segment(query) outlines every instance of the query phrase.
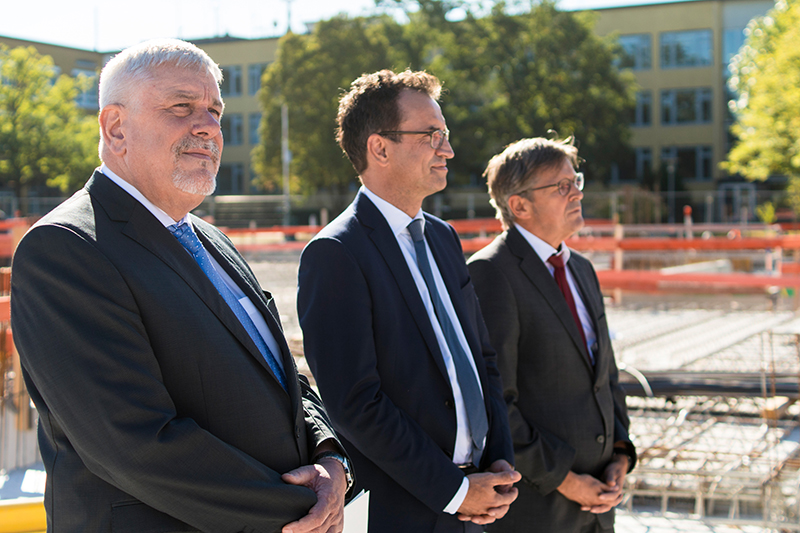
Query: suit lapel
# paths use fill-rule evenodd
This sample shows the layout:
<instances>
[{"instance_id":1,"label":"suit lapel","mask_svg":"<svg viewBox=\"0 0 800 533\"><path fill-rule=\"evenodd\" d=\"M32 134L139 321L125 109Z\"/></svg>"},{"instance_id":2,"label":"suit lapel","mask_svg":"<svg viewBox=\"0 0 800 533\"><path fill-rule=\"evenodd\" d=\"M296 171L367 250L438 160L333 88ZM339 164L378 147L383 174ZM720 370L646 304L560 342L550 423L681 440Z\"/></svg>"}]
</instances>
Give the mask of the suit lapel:
<instances>
[{"instance_id":1,"label":"suit lapel","mask_svg":"<svg viewBox=\"0 0 800 533\"><path fill-rule=\"evenodd\" d=\"M359 193L355 202L355 215L362 225L369 229L367 233L390 269L404 299L410 310L411 315L417 324L424 339L434 357L436 363L444 378L449 379L440 348L418 289L409 269L404 256L388 223L375 205L363 194Z\"/></svg>"},{"instance_id":2,"label":"suit lapel","mask_svg":"<svg viewBox=\"0 0 800 533\"><path fill-rule=\"evenodd\" d=\"M120 223L122 233L140 244L176 272L219 319L277 381L244 327L197 263L161 223L139 202L101 173L96 172L86 186L93 198L97 199L111 219ZM210 242L207 235L200 233L205 245ZM219 252L217 246L211 246L212 252ZM217 254L218 263L223 264L228 260L220 261ZM237 276L231 276L236 281Z\"/></svg>"},{"instance_id":3,"label":"suit lapel","mask_svg":"<svg viewBox=\"0 0 800 533\"><path fill-rule=\"evenodd\" d=\"M520 268L526 276L542 295L570 336L575 346L581 354L587 370L594 373L590 363L589 355L568 305L555 280L541 259L535 251L515 227L511 227L505 234L505 239L510 251L520 259Z\"/></svg>"},{"instance_id":4,"label":"suit lapel","mask_svg":"<svg viewBox=\"0 0 800 533\"><path fill-rule=\"evenodd\" d=\"M194 227L205 248L251 301L262 315L272 335L280 349L281 353L272 355L280 356L290 395L298 398L299 392L297 381L291 378L294 367L294 361L277 318L270 309L263 293L259 288L258 282L252 276L237 254L234 253L212 233L206 231L202 224L197 223L197 218L192 219ZM277 382L279 382L244 328L221 296L214 288L214 293L233 317L240 330L244 332L245 341L237 335L257 359L270 373Z\"/></svg>"},{"instance_id":5,"label":"suit lapel","mask_svg":"<svg viewBox=\"0 0 800 533\"><path fill-rule=\"evenodd\" d=\"M581 265L578 259L573 255L567 265L571 272L580 293L581 298L592 320L592 326L598 339L594 342L599 343L599 332L597 318L601 315L601 311L598 307L599 302L592 296L594 293L592 289L593 285L588 273ZM596 350L595 357L595 363L596 375L603 375L603 368L600 366L606 362L600 360L600 354L601 350Z\"/></svg>"}]
</instances>

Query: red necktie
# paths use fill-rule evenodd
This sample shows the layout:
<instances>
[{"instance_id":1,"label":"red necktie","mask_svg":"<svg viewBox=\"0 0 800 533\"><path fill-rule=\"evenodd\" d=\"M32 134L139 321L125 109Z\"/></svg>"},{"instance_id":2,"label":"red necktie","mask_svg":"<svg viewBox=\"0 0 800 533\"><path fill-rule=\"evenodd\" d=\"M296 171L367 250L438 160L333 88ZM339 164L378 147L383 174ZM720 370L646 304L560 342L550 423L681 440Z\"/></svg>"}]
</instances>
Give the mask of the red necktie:
<instances>
[{"instance_id":1,"label":"red necktie","mask_svg":"<svg viewBox=\"0 0 800 533\"><path fill-rule=\"evenodd\" d=\"M580 320L571 290L566 277L565 266L563 259L560 254L553 254L548 258L548 262L554 267L554 278L562 293L569 307L574 320L578 327L584 347L586 345L585 334Z\"/></svg>"}]
</instances>

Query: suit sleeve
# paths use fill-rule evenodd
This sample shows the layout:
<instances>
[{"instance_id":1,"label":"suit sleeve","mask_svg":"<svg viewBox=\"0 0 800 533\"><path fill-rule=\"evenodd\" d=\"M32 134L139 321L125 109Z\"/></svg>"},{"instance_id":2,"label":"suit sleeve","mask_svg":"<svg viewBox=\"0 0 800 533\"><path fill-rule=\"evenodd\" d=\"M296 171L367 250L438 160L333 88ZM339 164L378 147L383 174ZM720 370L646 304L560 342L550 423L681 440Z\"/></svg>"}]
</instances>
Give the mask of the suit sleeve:
<instances>
[{"instance_id":1,"label":"suit sleeve","mask_svg":"<svg viewBox=\"0 0 800 533\"><path fill-rule=\"evenodd\" d=\"M471 260L468 266L477 294L492 344L497 352L498 365L503 385L503 394L506 404L516 460L516 469L543 495L550 493L560 485L571 468L576 455L574 448L548 431L528 422L517 407L519 392L517 382L517 374L521 328L518 306L514 292L506 277L492 262L484 260ZM531 358L537 354L525 354Z\"/></svg>"},{"instance_id":2,"label":"suit sleeve","mask_svg":"<svg viewBox=\"0 0 800 533\"><path fill-rule=\"evenodd\" d=\"M417 422L400 409L382 392L375 345L381 341L374 335L372 323L373 307L387 304L372 300L367 282L358 264L342 243L332 238L315 239L304 249L299 268L298 315L304 334L305 351L326 406L333 420L337 421L336 429L373 463L437 514L442 512L462 483L464 476Z\"/></svg>"},{"instance_id":3,"label":"suit sleeve","mask_svg":"<svg viewBox=\"0 0 800 533\"><path fill-rule=\"evenodd\" d=\"M64 435L86 467L95 475L146 504L203 531L279 531L283 525L305 515L317 499L311 489L284 484L278 473L200 427L193 419L180 417L163 383L156 354L152 348L134 296L115 266L88 240L69 229L57 226L40 226L29 232L15 252L12 315L15 337L31 389L46 415L41 422L46 433Z\"/></svg>"}]
</instances>

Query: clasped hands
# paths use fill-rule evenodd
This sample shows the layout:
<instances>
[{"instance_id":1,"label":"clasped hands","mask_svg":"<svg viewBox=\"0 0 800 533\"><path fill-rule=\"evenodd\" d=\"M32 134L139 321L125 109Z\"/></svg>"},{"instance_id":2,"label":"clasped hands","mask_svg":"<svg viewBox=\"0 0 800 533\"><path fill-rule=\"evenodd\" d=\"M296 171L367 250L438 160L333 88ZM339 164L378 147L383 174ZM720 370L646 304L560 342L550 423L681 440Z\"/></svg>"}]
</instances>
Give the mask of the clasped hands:
<instances>
[{"instance_id":1,"label":"clasped hands","mask_svg":"<svg viewBox=\"0 0 800 533\"><path fill-rule=\"evenodd\" d=\"M304 517L283 527L281 533L341 533L344 525L344 498L347 488L347 482L342 464L334 458L323 458L318 463L300 467L282 475L282 480L288 484L305 486L313 490L317 497L317 502Z\"/></svg>"},{"instance_id":2,"label":"clasped hands","mask_svg":"<svg viewBox=\"0 0 800 533\"><path fill-rule=\"evenodd\" d=\"M505 516L512 502L517 498L518 490L513 485L523 477L506 460L497 460L485 472L468 475L469 487L467 494L458 511L457 518L462 521L470 521L479 525L489 524Z\"/></svg>"},{"instance_id":3,"label":"clasped hands","mask_svg":"<svg viewBox=\"0 0 800 533\"><path fill-rule=\"evenodd\" d=\"M604 482L588 474L577 474L570 471L557 490L567 498L581 505L581 510L597 514L607 512L620 503L623 497L623 486L628 467L628 457L624 455L616 455L614 459L609 463L604 472Z\"/></svg>"}]
</instances>

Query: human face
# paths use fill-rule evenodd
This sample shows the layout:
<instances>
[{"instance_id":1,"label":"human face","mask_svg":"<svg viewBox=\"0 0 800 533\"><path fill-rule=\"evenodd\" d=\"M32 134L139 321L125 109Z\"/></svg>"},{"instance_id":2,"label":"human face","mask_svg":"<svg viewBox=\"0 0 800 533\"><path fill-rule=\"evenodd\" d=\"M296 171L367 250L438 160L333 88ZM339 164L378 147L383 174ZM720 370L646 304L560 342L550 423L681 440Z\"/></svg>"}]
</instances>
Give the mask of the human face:
<instances>
[{"instance_id":1,"label":"human face","mask_svg":"<svg viewBox=\"0 0 800 533\"><path fill-rule=\"evenodd\" d=\"M529 201L530 213L524 220L517 220L523 227L555 248L583 227L584 221L582 216L581 201L584 194L573 183L567 196L562 196L556 187L551 187L525 192L519 196ZM530 187L543 187L556 184L560 181L566 179L574 182L576 174L570 160L564 159L561 165L541 172Z\"/></svg>"},{"instance_id":2,"label":"human face","mask_svg":"<svg viewBox=\"0 0 800 533\"><path fill-rule=\"evenodd\" d=\"M127 178L151 201L169 214L180 206L175 213L188 212L214 191L223 145L220 122L224 106L216 81L210 73L163 65L155 70L151 78L144 81L139 91L128 105L125 126L126 141L125 162L129 170Z\"/></svg>"},{"instance_id":3,"label":"human face","mask_svg":"<svg viewBox=\"0 0 800 533\"><path fill-rule=\"evenodd\" d=\"M390 153L390 165L386 183L393 191L392 203L406 212L413 211L412 216L418 211L424 198L445 188L447 173L447 160L453 157L454 153L447 138L438 149L432 148L429 135L401 135L399 141L387 143ZM439 105L427 94L411 90L403 90L398 99L398 105L401 121L396 130L403 131L421 131L446 130L446 124Z\"/></svg>"}]
</instances>

